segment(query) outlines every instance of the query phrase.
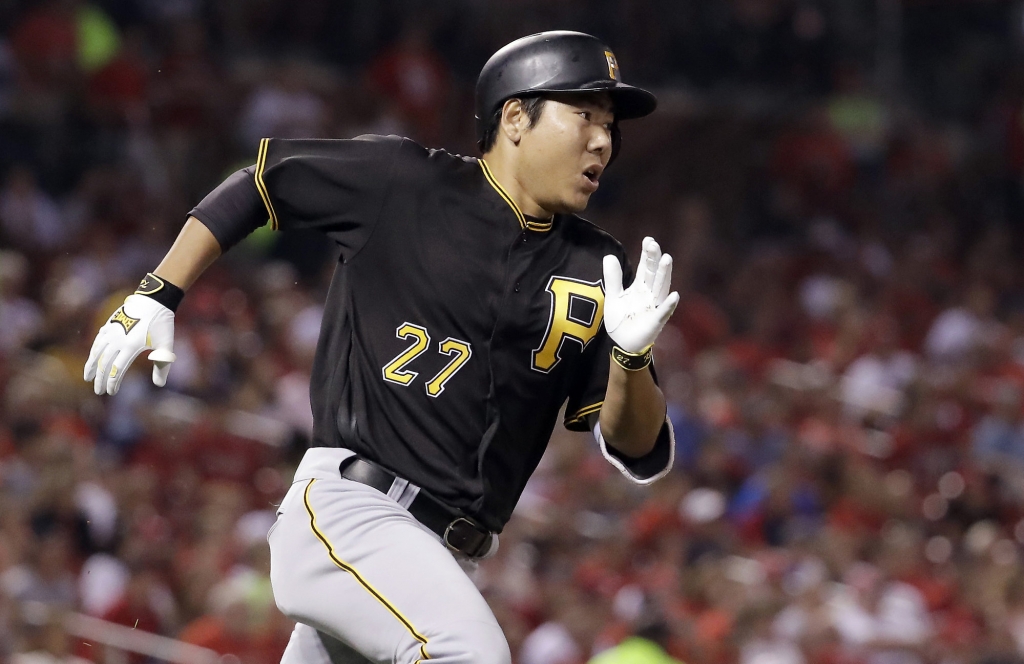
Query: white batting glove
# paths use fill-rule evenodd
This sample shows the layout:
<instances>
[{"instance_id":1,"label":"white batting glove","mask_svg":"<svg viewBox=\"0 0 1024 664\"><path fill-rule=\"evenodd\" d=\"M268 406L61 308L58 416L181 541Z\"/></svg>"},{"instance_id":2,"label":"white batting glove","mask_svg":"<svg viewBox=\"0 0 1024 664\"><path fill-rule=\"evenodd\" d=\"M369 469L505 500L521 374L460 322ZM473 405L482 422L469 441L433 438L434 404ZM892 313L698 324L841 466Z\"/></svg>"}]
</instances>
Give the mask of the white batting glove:
<instances>
[{"instance_id":1,"label":"white batting glove","mask_svg":"<svg viewBox=\"0 0 1024 664\"><path fill-rule=\"evenodd\" d=\"M126 371L139 354L146 350L152 350L148 358L154 362L152 379L155 385L161 387L165 385L170 366L177 357L172 351L174 332L174 312L150 297L134 293L127 297L123 305L117 309L105 325L101 327L93 344L84 372L84 381L93 381L95 394L116 395Z\"/></svg>"},{"instance_id":2,"label":"white batting glove","mask_svg":"<svg viewBox=\"0 0 1024 664\"><path fill-rule=\"evenodd\" d=\"M605 288L604 321L606 331L616 345L630 353L642 353L652 345L677 306L679 299L678 292L669 293L672 262L671 256L662 253L657 241L647 236L642 243L643 249L636 276L629 288L623 290L621 265L614 255L606 255L603 260L603 268Z\"/></svg>"}]
</instances>

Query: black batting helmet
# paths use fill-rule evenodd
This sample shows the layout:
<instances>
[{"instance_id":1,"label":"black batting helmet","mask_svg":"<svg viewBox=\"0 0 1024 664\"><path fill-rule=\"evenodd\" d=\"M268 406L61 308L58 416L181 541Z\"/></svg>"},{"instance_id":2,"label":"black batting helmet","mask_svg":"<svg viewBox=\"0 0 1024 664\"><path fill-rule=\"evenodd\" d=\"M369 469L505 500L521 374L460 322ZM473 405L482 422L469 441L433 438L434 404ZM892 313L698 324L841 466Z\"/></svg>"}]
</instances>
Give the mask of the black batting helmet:
<instances>
[{"instance_id":1,"label":"black batting helmet","mask_svg":"<svg viewBox=\"0 0 1024 664\"><path fill-rule=\"evenodd\" d=\"M613 101L616 121L646 116L656 109L657 99L651 92L623 83L617 61L611 49L590 34L568 31L548 31L521 38L508 44L492 55L481 71L476 85L475 113L478 142L482 142L490 120L496 111L510 98L530 96L546 93L608 91Z\"/></svg>"}]
</instances>

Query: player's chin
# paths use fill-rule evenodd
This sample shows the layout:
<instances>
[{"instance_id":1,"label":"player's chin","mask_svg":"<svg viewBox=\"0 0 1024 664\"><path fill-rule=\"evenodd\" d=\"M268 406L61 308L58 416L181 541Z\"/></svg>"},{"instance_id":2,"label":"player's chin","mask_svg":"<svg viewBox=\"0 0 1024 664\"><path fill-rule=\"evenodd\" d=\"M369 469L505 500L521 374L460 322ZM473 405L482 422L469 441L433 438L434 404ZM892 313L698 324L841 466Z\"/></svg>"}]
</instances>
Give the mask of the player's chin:
<instances>
[{"instance_id":1,"label":"player's chin","mask_svg":"<svg viewBox=\"0 0 1024 664\"><path fill-rule=\"evenodd\" d=\"M571 195L564 198L562 204L563 209L562 212L570 214L579 213L584 211L588 205L591 194L589 192L577 191Z\"/></svg>"}]
</instances>

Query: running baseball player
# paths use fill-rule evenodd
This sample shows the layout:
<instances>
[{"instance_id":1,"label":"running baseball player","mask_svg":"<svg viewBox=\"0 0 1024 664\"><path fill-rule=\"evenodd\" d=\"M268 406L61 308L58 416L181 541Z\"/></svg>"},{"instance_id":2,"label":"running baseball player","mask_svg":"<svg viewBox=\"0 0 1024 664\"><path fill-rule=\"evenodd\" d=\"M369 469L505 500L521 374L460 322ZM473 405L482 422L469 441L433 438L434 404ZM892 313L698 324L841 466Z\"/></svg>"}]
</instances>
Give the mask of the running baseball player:
<instances>
[{"instance_id":1,"label":"running baseball player","mask_svg":"<svg viewBox=\"0 0 1024 664\"><path fill-rule=\"evenodd\" d=\"M270 533L273 589L279 608L297 623L282 663L347 662L354 653L378 663L509 664L510 651L497 622L462 566L491 552L548 440L564 403L566 428L593 431L604 456L631 480L648 484L669 471L675 446L665 402L650 368L652 346L679 300L670 289L671 258L646 237L635 279L617 240L579 217L619 147L618 122L651 114L657 101L650 92L624 84L614 53L594 36L560 30L514 40L489 58L476 88L477 131L483 158L463 157L397 137L365 136L350 140L262 140L255 164L232 175L195 207L167 256L99 331L84 372L97 394L115 394L130 363L149 349L154 383L163 386L173 360L173 313L187 289L218 256L268 220L275 230L318 229L342 250L327 300L312 376L313 437Z\"/></svg>"}]
</instances>

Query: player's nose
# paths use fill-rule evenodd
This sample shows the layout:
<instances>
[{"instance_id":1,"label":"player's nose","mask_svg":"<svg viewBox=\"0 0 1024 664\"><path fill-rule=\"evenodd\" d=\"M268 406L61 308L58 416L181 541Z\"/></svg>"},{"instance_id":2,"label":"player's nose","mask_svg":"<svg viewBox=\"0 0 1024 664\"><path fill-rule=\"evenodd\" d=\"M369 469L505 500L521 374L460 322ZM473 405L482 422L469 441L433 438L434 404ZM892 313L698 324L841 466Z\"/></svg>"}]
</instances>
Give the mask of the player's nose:
<instances>
[{"instance_id":1,"label":"player's nose","mask_svg":"<svg viewBox=\"0 0 1024 664\"><path fill-rule=\"evenodd\" d=\"M588 145L588 150L595 154L600 155L603 164L606 166L611 154L612 148L611 128L599 126L592 131Z\"/></svg>"}]
</instances>

